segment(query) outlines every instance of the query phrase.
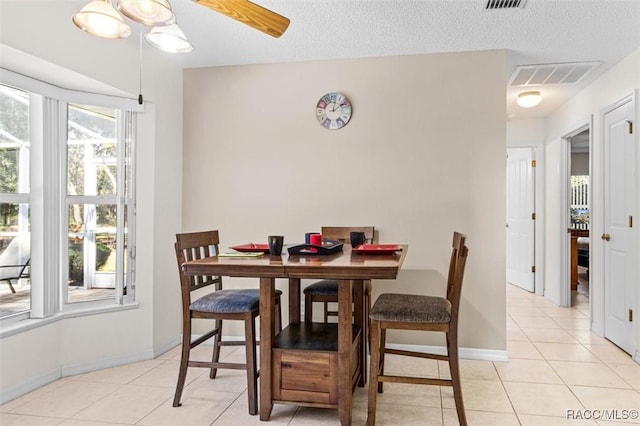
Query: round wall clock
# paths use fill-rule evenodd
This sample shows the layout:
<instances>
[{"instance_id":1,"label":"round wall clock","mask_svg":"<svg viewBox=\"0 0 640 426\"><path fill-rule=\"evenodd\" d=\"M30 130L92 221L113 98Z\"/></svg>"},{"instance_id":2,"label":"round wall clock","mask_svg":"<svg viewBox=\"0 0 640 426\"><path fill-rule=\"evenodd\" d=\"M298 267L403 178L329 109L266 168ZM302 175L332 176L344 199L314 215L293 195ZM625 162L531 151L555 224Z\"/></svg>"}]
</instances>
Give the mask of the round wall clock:
<instances>
[{"instance_id":1,"label":"round wall clock","mask_svg":"<svg viewBox=\"0 0 640 426\"><path fill-rule=\"evenodd\" d=\"M336 130L345 126L350 120L352 113L352 106L348 98L342 94L331 92L333 93L328 93L321 97L316 106L316 116L320 124L326 128L332 130Z\"/></svg>"}]
</instances>

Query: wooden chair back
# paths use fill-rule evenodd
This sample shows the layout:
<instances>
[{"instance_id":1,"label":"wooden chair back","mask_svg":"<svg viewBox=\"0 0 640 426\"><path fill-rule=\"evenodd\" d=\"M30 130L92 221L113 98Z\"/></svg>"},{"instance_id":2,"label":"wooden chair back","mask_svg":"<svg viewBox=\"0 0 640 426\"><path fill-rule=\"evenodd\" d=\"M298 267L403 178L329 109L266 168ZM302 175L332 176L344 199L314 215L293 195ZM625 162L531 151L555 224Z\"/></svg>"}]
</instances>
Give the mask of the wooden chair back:
<instances>
[{"instance_id":1,"label":"wooden chair back","mask_svg":"<svg viewBox=\"0 0 640 426\"><path fill-rule=\"evenodd\" d=\"M373 243L374 239L375 231L374 226L346 227L323 226L321 229L321 233L323 238L341 241L346 244L350 244L350 232L364 232L365 236L365 243Z\"/></svg>"},{"instance_id":2,"label":"wooden chair back","mask_svg":"<svg viewBox=\"0 0 640 426\"><path fill-rule=\"evenodd\" d=\"M182 266L186 261L190 261L207 257L216 256L219 252L219 235L217 230L200 232L176 234L175 249L180 277L183 303L184 312L188 312L190 303L190 294L191 292L210 285L214 285L215 292L222 289L222 280L220 276L205 276L187 275L183 273Z\"/></svg>"},{"instance_id":3,"label":"wooden chair back","mask_svg":"<svg viewBox=\"0 0 640 426\"><path fill-rule=\"evenodd\" d=\"M451 304L451 322L457 322L458 313L465 267L468 254L468 248L465 244L466 239L466 235L458 232L454 232L452 246L452 250L449 268L447 284L447 298Z\"/></svg>"}]
</instances>

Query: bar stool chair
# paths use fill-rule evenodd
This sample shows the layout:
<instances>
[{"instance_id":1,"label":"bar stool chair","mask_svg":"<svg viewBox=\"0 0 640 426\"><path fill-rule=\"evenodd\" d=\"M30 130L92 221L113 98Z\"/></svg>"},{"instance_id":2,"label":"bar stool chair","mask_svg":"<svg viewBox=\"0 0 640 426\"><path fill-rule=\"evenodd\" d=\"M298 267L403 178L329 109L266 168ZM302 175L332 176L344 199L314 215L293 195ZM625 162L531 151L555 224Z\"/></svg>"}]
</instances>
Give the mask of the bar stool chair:
<instances>
[{"instance_id":1,"label":"bar stool chair","mask_svg":"<svg viewBox=\"0 0 640 426\"><path fill-rule=\"evenodd\" d=\"M328 303L338 303L338 280L326 279L314 283L306 287L303 292L305 296L305 322L311 322L313 314L313 303L318 302L323 304L323 317L325 324L330 316L338 316L338 311L329 310ZM366 241L372 243L374 239L374 226L358 227L330 227L322 226L321 231L323 238L341 241L346 244L350 244L350 232L364 232ZM371 306L371 282L367 279L364 283L364 295L365 299L364 312L366 321L362 321L367 329L362 331L368 336L368 317Z\"/></svg>"},{"instance_id":2,"label":"bar stool chair","mask_svg":"<svg viewBox=\"0 0 640 426\"><path fill-rule=\"evenodd\" d=\"M187 261L218 255L219 234L217 230L212 231L177 234L175 248L180 275L183 317L182 348L179 375L173 402L174 407L181 406L180 401L185 382L188 367L210 368L209 378L214 379L218 368L247 370L247 378L249 414L254 415L258 413L258 403L257 380L259 376L256 359L256 347L255 320L259 313L259 289L223 289L221 276L200 276L186 275L182 270L182 265ZM245 341L222 341L222 326L224 320L244 320ZM246 363L237 363L219 362L220 346L244 345L246 350ZM190 350L211 338L214 337L212 361L190 361ZM195 318L215 319L214 328L193 341L191 339L192 321ZM280 297L283 292L276 290L276 329L281 332L281 310ZM213 285L212 291L192 301L191 292Z\"/></svg>"},{"instance_id":3,"label":"bar stool chair","mask_svg":"<svg viewBox=\"0 0 640 426\"><path fill-rule=\"evenodd\" d=\"M467 425L463 401L459 369L457 336L458 330L458 313L464 272L468 251L465 242L466 236L454 231L451 257L448 275L446 298L422 295L394 294L389 293L380 295L374 304L370 314L371 324L371 351L367 425L371 426L375 425L377 393L382 393L384 382L388 382L445 386L452 386L458 419L461 426ZM384 369L385 354L391 354L448 361L451 376L451 380L391 375L385 374ZM386 333L388 329L431 331L446 333L447 355L441 355L386 348Z\"/></svg>"}]
</instances>

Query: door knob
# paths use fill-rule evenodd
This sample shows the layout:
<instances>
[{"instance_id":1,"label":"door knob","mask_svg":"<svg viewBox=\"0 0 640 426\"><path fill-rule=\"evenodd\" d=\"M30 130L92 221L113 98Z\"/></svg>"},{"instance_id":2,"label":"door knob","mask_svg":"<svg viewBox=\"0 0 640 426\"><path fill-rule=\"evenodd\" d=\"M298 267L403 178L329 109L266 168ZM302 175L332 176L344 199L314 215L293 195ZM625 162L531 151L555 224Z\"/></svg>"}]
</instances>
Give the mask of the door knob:
<instances>
[{"instance_id":1,"label":"door knob","mask_svg":"<svg viewBox=\"0 0 640 426\"><path fill-rule=\"evenodd\" d=\"M610 241L610 234L606 233L605 233L603 235L602 233L601 239L606 241Z\"/></svg>"}]
</instances>

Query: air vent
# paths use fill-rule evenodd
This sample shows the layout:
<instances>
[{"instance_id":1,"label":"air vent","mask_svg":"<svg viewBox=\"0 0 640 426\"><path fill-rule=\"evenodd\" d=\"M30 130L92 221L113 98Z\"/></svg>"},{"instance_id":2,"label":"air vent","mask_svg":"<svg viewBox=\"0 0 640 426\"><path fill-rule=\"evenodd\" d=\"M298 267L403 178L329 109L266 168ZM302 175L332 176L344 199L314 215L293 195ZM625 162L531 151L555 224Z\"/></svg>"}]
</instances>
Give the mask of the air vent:
<instances>
[{"instance_id":1,"label":"air vent","mask_svg":"<svg viewBox=\"0 0 640 426\"><path fill-rule=\"evenodd\" d=\"M554 84L570 84L578 82L602 62L597 61L592 62L561 63L553 64L544 64L517 66L510 79L509 85L522 87L533 86L538 86Z\"/></svg>"},{"instance_id":2,"label":"air vent","mask_svg":"<svg viewBox=\"0 0 640 426\"><path fill-rule=\"evenodd\" d=\"M489 10L504 9L523 8L526 0L487 0L486 4L485 9Z\"/></svg>"}]
</instances>

